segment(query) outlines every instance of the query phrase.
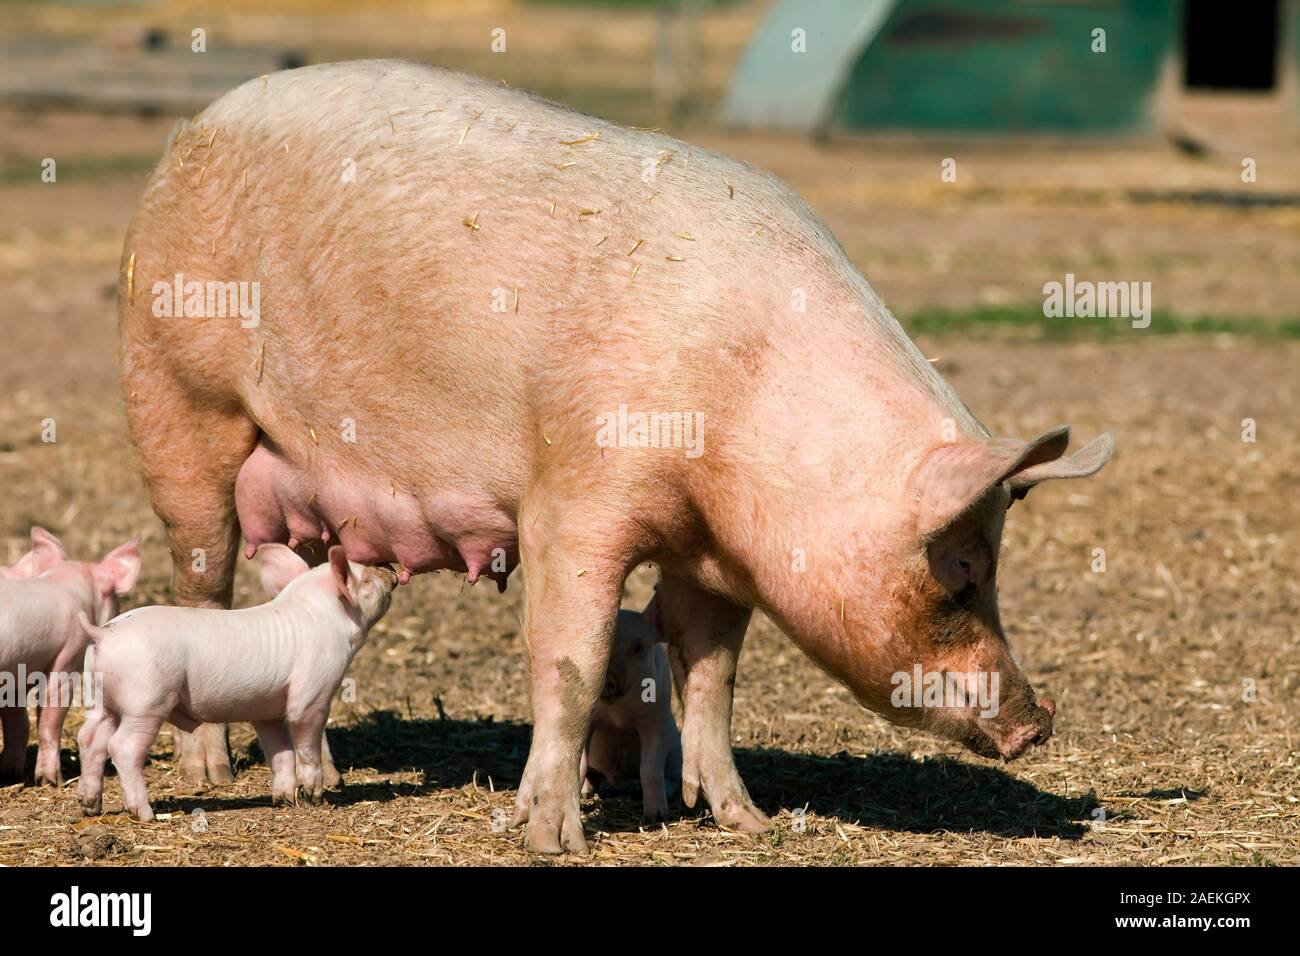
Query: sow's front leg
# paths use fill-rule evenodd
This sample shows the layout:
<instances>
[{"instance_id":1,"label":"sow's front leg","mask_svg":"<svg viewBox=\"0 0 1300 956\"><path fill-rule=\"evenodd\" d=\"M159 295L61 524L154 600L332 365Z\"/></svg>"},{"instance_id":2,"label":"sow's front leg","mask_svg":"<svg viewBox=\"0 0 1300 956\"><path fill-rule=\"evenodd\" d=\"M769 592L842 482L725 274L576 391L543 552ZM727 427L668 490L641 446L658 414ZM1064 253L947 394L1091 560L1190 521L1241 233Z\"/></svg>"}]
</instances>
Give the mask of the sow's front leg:
<instances>
[{"instance_id":1,"label":"sow's front leg","mask_svg":"<svg viewBox=\"0 0 1300 956\"><path fill-rule=\"evenodd\" d=\"M123 350L133 360L124 364L124 388L131 431L153 506L166 528L173 565L172 590L175 602L181 606L230 608L240 533L235 510L234 487L238 470L255 446L258 428L238 408L207 407L148 358L147 344L134 340L129 320L125 325ZM221 784L233 781L225 725L200 725L193 734L174 729L181 775L189 782Z\"/></svg>"},{"instance_id":2,"label":"sow's front leg","mask_svg":"<svg viewBox=\"0 0 1300 956\"><path fill-rule=\"evenodd\" d=\"M532 673L533 741L517 797L512 827L528 823L525 845L532 852L556 854L566 850L584 856L587 852L579 803L582 752L608 666L613 629L628 563L618 557L619 547L611 544L610 523L596 522L580 508L557 509L552 501L545 514L530 514L526 504L521 511L521 556L526 579L526 633Z\"/></svg>"},{"instance_id":3,"label":"sow's front leg","mask_svg":"<svg viewBox=\"0 0 1300 956\"><path fill-rule=\"evenodd\" d=\"M687 807L694 807L702 790L716 820L722 827L749 833L766 832L772 823L753 803L735 767L731 744L732 704L736 667L752 610L705 591L685 579L663 575L657 597L676 681L683 700L682 755L682 798Z\"/></svg>"}]
</instances>

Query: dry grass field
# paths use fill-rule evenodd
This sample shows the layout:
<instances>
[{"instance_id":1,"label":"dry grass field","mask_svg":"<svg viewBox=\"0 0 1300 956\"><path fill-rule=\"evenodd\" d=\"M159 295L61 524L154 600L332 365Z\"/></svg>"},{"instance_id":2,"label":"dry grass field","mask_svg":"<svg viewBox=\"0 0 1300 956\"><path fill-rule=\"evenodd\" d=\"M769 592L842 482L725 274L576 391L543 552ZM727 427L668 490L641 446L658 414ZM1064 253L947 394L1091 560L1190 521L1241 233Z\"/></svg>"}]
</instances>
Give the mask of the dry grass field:
<instances>
[{"instance_id":1,"label":"dry grass field","mask_svg":"<svg viewBox=\"0 0 1300 956\"><path fill-rule=\"evenodd\" d=\"M321 807L271 808L268 775L249 727L233 728L238 777L231 786L193 790L174 771L170 738L157 740L147 774L159 821L144 826L125 818L115 777L105 787L105 817L81 821L72 786L0 789L0 864L222 865L524 864L587 865L1300 864L1300 499L1300 342L1289 331L1300 310L1300 207L1185 203L1176 194L1198 190L1300 192L1300 136L1258 104L1195 103L1216 150L1193 159L1156 140L1080 144L839 136L824 144L721 130L700 106L671 131L776 172L820 210L864 273L900 317L936 315L917 340L993 433L1024 437L1068 421L1081 439L1113 428L1118 455L1097 479L1041 489L1009 513L999 581L1003 621L1033 684L1060 704L1054 738L1016 763L1003 766L868 715L763 618L752 625L736 686L734 747L751 794L779 825L761 839L721 831L704 812L684 811L663 828L641 828L636 789L585 803L591 859L531 860L517 832L502 832L527 755L530 730L519 579L502 595L449 573L423 576L405 588L354 664L355 697L334 706L330 742L347 784ZM117 385L114 289L123 228L174 119L4 110L0 122L0 564L41 523L83 557L142 532L146 569L131 603L168 602L169 556L133 462ZM223 21L245 43L291 36L313 59L389 52L475 69L635 124L646 122L651 18L635 11L482 3L351 13L343 3L226 4ZM1157 309L1241 325L1206 335L1111 327L1110 334L1032 324L956 320L1041 306L1041 285L1065 274L1152 282ZM710 67L699 79L699 103L712 103L760 8L744 3L703 17ZM104 27L84 7L0 4L0 26L89 35ZM482 28L502 16L517 24L520 53L489 61ZM262 601L252 564L243 565L236 590L242 605ZM77 777L75 712L64 729L64 777ZM654 573L643 568L628 585L628 606L645 603ZM1260 184L1240 184L1241 156L1259 158ZM40 183L40 158L59 157L58 183ZM957 158L958 182L939 182L939 160ZM41 442L44 419L57 421L57 443ZM186 7L162 12L186 24ZM1258 440L1241 440L1248 417Z\"/></svg>"}]
</instances>

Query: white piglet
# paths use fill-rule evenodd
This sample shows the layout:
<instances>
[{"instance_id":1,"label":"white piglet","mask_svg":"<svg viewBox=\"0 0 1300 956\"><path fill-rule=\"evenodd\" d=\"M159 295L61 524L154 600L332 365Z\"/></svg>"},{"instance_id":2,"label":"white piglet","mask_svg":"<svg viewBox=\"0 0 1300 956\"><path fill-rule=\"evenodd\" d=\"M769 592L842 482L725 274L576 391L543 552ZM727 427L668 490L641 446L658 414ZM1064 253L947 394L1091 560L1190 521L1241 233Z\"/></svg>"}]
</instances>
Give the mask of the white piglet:
<instances>
[{"instance_id":1,"label":"white piglet","mask_svg":"<svg viewBox=\"0 0 1300 956\"><path fill-rule=\"evenodd\" d=\"M153 818L143 774L145 755L165 720L188 732L202 723L245 721L253 724L273 775L273 804L293 802L299 787L313 804L322 801L321 741L332 699L370 628L386 613L397 576L392 570L350 563L339 545L329 549L328 561L312 570L292 549L280 544L265 544L258 551L263 586L276 597L266 605L237 610L153 606L132 610L99 628L82 621L95 646L88 652L86 667L102 676L102 700L79 733L82 767L78 795L84 814L101 813L104 763L111 756L119 774L126 811L143 822Z\"/></svg>"},{"instance_id":2,"label":"white piglet","mask_svg":"<svg viewBox=\"0 0 1300 956\"><path fill-rule=\"evenodd\" d=\"M656 599L642 613L623 609L618 613L605 682L594 714L580 765L582 793L587 796L604 783L616 786L623 780L639 776L642 788L644 817L653 822L665 819L668 813L667 795L679 787L682 775L682 746L671 705L673 686Z\"/></svg>"},{"instance_id":3,"label":"white piglet","mask_svg":"<svg viewBox=\"0 0 1300 956\"><path fill-rule=\"evenodd\" d=\"M88 641L78 623L79 614L103 623L118 613L120 599L131 590L141 570L141 555L135 539L118 547L98 562L70 561L57 538L40 528L31 529L32 550L10 568L0 568L0 719L4 732L4 749L0 757L0 784L23 780L30 727L27 708L30 690L36 689L39 747L34 776L35 784L61 785L60 736L67 711L74 701Z\"/></svg>"}]
</instances>

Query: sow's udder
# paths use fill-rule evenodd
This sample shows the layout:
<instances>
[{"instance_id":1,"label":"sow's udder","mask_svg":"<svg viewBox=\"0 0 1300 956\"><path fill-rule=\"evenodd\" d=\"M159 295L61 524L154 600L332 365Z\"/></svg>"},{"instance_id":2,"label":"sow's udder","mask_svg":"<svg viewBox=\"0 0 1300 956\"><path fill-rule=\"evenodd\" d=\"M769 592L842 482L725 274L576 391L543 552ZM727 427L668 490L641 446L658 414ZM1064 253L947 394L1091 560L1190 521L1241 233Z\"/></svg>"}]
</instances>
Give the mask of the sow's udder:
<instances>
[{"instance_id":1,"label":"sow's udder","mask_svg":"<svg viewBox=\"0 0 1300 956\"><path fill-rule=\"evenodd\" d=\"M481 576L492 577L503 591L507 577L519 560L514 519L491 501L462 494L423 493L398 477L388 478L362 474L342 464L320 462L310 470L286 459L263 439L241 467L236 480L236 509L250 558L262 543L283 542L314 563L323 560L330 543L342 544L349 560L365 564L398 563L400 580L405 583L413 573L447 569L466 572L471 584Z\"/></svg>"}]
</instances>

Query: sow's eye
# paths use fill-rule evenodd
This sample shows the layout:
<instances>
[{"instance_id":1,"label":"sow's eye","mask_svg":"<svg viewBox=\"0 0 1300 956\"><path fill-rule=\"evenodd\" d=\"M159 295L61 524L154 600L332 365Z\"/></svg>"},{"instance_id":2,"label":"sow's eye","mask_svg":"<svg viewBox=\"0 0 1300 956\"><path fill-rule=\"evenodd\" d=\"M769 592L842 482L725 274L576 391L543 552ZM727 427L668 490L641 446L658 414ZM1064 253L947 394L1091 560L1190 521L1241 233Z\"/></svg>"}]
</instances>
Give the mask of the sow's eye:
<instances>
[{"instance_id":1,"label":"sow's eye","mask_svg":"<svg viewBox=\"0 0 1300 956\"><path fill-rule=\"evenodd\" d=\"M968 593L973 595L979 575L974 559L966 555L949 552L931 556L931 570L937 580L954 600Z\"/></svg>"}]
</instances>

